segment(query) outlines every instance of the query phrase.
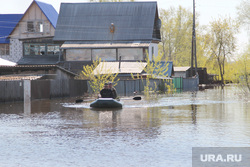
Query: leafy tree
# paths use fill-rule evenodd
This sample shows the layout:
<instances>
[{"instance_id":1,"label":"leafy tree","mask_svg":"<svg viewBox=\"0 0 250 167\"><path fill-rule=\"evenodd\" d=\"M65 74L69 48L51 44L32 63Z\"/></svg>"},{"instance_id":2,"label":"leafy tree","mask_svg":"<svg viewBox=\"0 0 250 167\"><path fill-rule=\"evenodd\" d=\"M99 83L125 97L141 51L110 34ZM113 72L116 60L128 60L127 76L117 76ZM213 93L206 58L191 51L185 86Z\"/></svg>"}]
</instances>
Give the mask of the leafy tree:
<instances>
[{"instance_id":1,"label":"leafy tree","mask_svg":"<svg viewBox=\"0 0 250 167\"><path fill-rule=\"evenodd\" d=\"M163 54L163 59L165 60L174 61L175 66L186 66L190 65L191 50L192 30L192 25L193 21L192 16L192 12L191 12L184 8L180 6L176 9L172 7L166 10L162 9L160 11L160 17L162 22L161 33L162 42L159 47L159 54ZM198 27L198 21L197 23L196 27L197 25Z\"/></svg>"},{"instance_id":2,"label":"leafy tree","mask_svg":"<svg viewBox=\"0 0 250 167\"><path fill-rule=\"evenodd\" d=\"M99 94L100 90L103 89L105 83L109 82L110 80L113 84L113 86L116 86L119 79L116 79L118 73L115 73L115 74L110 71L109 68L104 65L102 65L106 63L99 64L102 62L101 58L100 58L93 61L92 65L89 65L83 66L83 70L79 76L78 75L78 79L85 79L89 80L89 84L94 94ZM100 64L99 68L96 67ZM105 72L105 73L102 72L106 71Z\"/></svg>"},{"instance_id":3,"label":"leafy tree","mask_svg":"<svg viewBox=\"0 0 250 167\"><path fill-rule=\"evenodd\" d=\"M250 89L250 55L249 57L250 49L250 44L249 44L247 49L246 50L240 57L238 63L238 69L237 67L238 76L236 77L239 77L239 82L240 84L246 92L248 91L249 93ZM245 89L246 87L247 89L247 90Z\"/></svg>"},{"instance_id":4,"label":"leafy tree","mask_svg":"<svg viewBox=\"0 0 250 167\"><path fill-rule=\"evenodd\" d=\"M160 12L160 17L162 22L161 29L161 44L159 48L159 54L163 55L163 59L166 60L166 59L171 60L172 60L172 57L174 45L173 46L174 38L174 29L173 31L174 23L175 9L173 8L171 8L167 10L161 9Z\"/></svg>"},{"instance_id":5,"label":"leafy tree","mask_svg":"<svg viewBox=\"0 0 250 167\"><path fill-rule=\"evenodd\" d=\"M243 0L239 6L237 8L238 14L238 18L242 24L245 24L249 26L250 22L250 1L248 0Z\"/></svg>"},{"instance_id":6,"label":"leafy tree","mask_svg":"<svg viewBox=\"0 0 250 167\"><path fill-rule=\"evenodd\" d=\"M224 81L225 67L226 63L230 61L230 57L232 56L236 49L236 37L235 35L238 31L238 25L235 21L230 18L220 18L210 23L210 28L207 36L209 41L209 46L210 56L208 60L209 62L213 64L214 67L219 69L220 79L221 77L222 86L224 85Z\"/></svg>"},{"instance_id":7,"label":"leafy tree","mask_svg":"<svg viewBox=\"0 0 250 167\"><path fill-rule=\"evenodd\" d=\"M167 74L169 62L162 61L162 59L163 55L160 55L153 60L155 61L150 61L148 54L147 55L145 60L147 64L146 67L143 67L144 70L146 75L145 80L143 77L138 74L137 73L137 78L139 78L143 81L144 85L144 95L149 96L150 92L155 92L157 91L157 87L160 92L164 92L166 91L169 93L175 90L173 85L172 80L167 79L167 77L171 77ZM132 73L131 75L134 80L134 76ZM156 80L159 80L158 85L156 81Z\"/></svg>"}]
</instances>

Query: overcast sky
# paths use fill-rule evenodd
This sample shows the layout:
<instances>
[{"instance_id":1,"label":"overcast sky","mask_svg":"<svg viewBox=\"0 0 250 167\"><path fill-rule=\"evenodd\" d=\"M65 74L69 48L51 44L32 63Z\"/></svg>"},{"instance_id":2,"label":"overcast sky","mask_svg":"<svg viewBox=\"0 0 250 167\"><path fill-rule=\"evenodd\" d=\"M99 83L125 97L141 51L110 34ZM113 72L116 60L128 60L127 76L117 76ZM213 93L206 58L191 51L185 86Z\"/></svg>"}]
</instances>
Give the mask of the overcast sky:
<instances>
[{"instance_id":1,"label":"overcast sky","mask_svg":"<svg viewBox=\"0 0 250 167\"><path fill-rule=\"evenodd\" d=\"M200 24L204 25L208 25L210 21L220 16L229 16L233 18L237 18L237 12L236 7L240 4L241 0L195 0L196 2L196 11L199 15L199 20ZM24 13L28 7L32 2L32 0L1 0L0 10L0 14L15 13ZM158 4L158 8L168 9L169 7L174 6L172 7L177 7L180 5L191 10L192 12L193 0L157 0ZM59 14L60 7L60 3L65 2L71 3L78 2L88 2L88 0L38 0L44 2L49 3L54 6L54 7L58 12ZM247 34L245 28L240 31L243 32L239 36L239 44L242 45L247 44L248 40ZM142 0L143 1L150 1L148 0ZM137 0L137 1L141 1L141 0Z\"/></svg>"}]
</instances>

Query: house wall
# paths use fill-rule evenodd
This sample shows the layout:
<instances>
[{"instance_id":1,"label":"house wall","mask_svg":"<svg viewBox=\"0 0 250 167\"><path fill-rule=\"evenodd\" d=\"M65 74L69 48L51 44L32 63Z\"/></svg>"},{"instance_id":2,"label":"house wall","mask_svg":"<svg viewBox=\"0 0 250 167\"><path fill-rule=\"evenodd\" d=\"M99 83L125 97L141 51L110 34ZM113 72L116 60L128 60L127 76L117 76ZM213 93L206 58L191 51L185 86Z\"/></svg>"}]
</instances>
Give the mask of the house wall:
<instances>
[{"instance_id":1,"label":"house wall","mask_svg":"<svg viewBox=\"0 0 250 167\"><path fill-rule=\"evenodd\" d=\"M186 78L187 76L186 75L186 71L175 71L174 73L174 77L179 77Z\"/></svg>"},{"instance_id":2,"label":"house wall","mask_svg":"<svg viewBox=\"0 0 250 167\"><path fill-rule=\"evenodd\" d=\"M73 79L75 78L71 75L70 75L67 73L59 69L57 69L55 73L56 74L56 78L54 79L61 80L66 80Z\"/></svg>"},{"instance_id":3,"label":"house wall","mask_svg":"<svg viewBox=\"0 0 250 167\"><path fill-rule=\"evenodd\" d=\"M150 61L154 60L154 58L158 56L158 44L156 43L152 43L149 45L148 52Z\"/></svg>"}]
</instances>

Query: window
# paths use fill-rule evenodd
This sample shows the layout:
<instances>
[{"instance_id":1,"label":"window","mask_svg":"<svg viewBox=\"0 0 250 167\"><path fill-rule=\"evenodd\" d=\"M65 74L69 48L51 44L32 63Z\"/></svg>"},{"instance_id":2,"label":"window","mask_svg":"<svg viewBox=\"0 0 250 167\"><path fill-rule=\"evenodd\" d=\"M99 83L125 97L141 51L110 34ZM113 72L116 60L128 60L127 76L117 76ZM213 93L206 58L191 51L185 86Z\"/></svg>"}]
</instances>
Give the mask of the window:
<instances>
[{"instance_id":1,"label":"window","mask_svg":"<svg viewBox=\"0 0 250 167\"><path fill-rule=\"evenodd\" d=\"M108 61L112 60L116 60L116 49L93 49L92 52L92 60L96 60L98 58L102 58L100 59Z\"/></svg>"},{"instance_id":2,"label":"window","mask_svg":"<svg viewBox=\"0 0 250 167\"><path fill-rule=\"evenodd\" d=\"M124 60L143 60L144 58L143 53L143 49L141 48L123 48L125 49L121 48L123 49L118 49L118 54L119 58L121 55L121 59Z\"/></svg>"},{"instance_id":3,"label":"window","mask_svg":"<svg viewBox=\"0 0 250 167\"><path fill-rule=\"evenodd\" d=\"M66 61L91 61L91 49L67 49L66 52Z\"/></svg>"},{"instance_id":4,"label":"window","mask_svg":"<svg viewBox=\"0 0 250 167\"><path fill-rule=\"evenodd\" d=\"M42 33L44 31L43 22L41 21L28 21L27 24L27 32L31 32Z\"/></svg>"},{"instance_id":5,"label":"window","mask_svg":"<svg viewBox=\"0 0 250 167\"><path fill-rule=\"evenodd\" d=\"M25 54L26 56L29 55L44 55L45 53L45 44L25 44L24 47Z\"/></svg>"},{"instance_id":6,"label":"window","mask_svg":"<svg viewBox=\"0 0 250 167\"><path fill-rule=\"evenodd\" d=\"M0 55L9 55L9 44L0 44Z\"/></svg>"},{"instance_id":7,"label":"window","mask_svg":"<svg viewBox=\"0 0 250 167\"><path fill-rule=\"evenodd\" d=\"M36 29L37 27L36 32L43 32L43 23L41 22L37 22L37 24Z\"/></svg>"},{"instance_id":8,"label":"window","mask_svg":"<svg viewBox=\"0 0 250 167\"><path fill-rule=\"evenodd\" d=\"M27 24L27 31L30 32L34 32L35 30L34 29L34 25L33 21L28 21Z\"/></svg>"},{"instance_id":9,"label":"window","mask_svg":"<svg viewBox=\"0 0 250 167\"><path fill-rule=\"evenodd\" d=\"M47 47L47 54L50 55L58 55L59 53L59 45L48 44Z\"/></svg>"},{"instance_id":10,"label":"window","mask_svg":"<svg viewBox=\"0 0 250 167\"><path fill-rule=\"evenodd\" d=\"M27 56L44 55L59 55L59 45L48 44L34 43L25 43L24 46L24 55Z\"/></svg>"}]
</instances>

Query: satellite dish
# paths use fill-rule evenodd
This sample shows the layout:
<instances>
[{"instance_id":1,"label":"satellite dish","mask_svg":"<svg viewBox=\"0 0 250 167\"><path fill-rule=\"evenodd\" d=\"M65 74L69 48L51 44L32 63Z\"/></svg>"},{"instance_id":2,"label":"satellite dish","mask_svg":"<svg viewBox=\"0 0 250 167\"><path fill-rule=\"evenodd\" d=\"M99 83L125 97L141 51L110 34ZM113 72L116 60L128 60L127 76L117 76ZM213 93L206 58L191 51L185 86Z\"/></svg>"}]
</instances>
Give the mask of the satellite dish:
<instances>
[{"instance_id":1,"label":"satellite dish","mask_svg":"<svg viewBox=\"0 0 250 167\"><path fill-rule=\"evenodd\" d=\"M161 27L161 21L162 20L158 19L156 24L156 28L159 30Z\"/></svg>"}]
</instances>

